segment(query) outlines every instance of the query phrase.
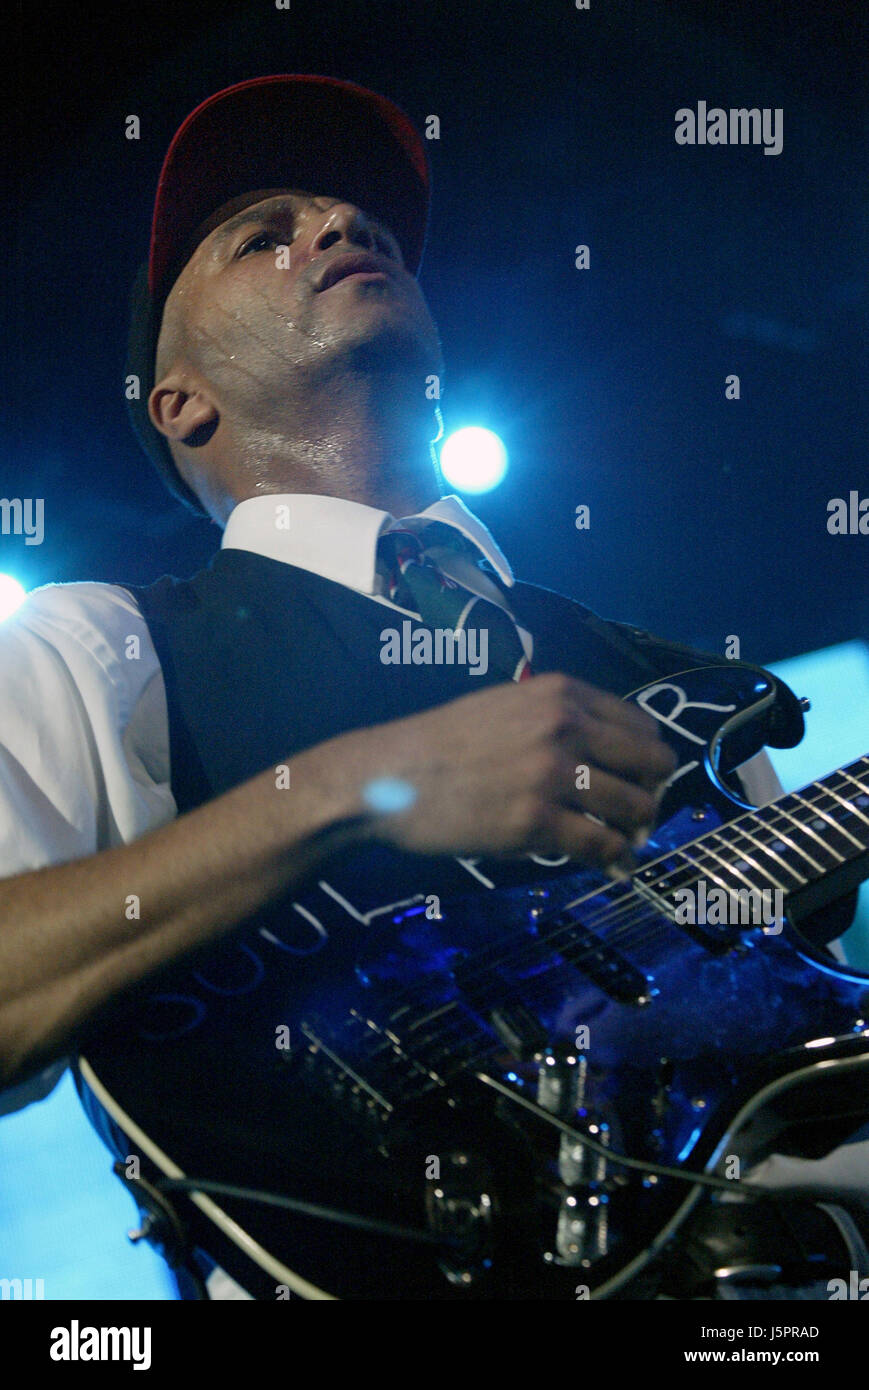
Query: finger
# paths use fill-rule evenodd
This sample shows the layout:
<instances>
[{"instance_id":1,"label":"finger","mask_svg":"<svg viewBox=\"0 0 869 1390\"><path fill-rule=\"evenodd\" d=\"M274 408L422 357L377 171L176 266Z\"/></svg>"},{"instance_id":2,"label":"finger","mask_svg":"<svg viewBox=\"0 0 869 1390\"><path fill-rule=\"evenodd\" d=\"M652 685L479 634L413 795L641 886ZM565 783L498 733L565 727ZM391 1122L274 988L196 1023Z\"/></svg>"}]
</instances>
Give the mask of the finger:
<instances>
[{"instance_id":1,"label":"finger","mask_svg":"<svg viewBox=\"0 0 869 1390\"><path fill-rule=\"evenodd\" d=\"M671 776L678 764L676 756L667 744L662 741L581 713L576 716L576 738L574 746L578 762L585 761L637 783L644 788L652 790Z\"/></svg>"},{"instance_id":2,"label":"finger","mask_svg":"<svg viewBox=\"0 0 869 1390\"><path fill-rule=\"evenodd\" d=\"M647 712L632 702L623 699L580 680L572 680L568 688L575 699L591 714L605 721L637 730L659 739L663 736L660 722Z\"/></svg>"},{"instance_id":3,"label":"finger","mask_svg":"<svg viewBox=\"0 0 869 1390\"><path fill-rule=\"evenodd\" d=\"M554 825L556 845L549 848L578 860L590 867L618 876L631 872L637 865L626 837L611 827L600 824L587 816L564 808L558 812Z\"/></svg>"},{"instance_id":4,"label":"finger","mask_svg":"<svg viewBox=\"0 0 869 1390\"><path fill-rule=\"evenodd\" d=\"M565 798L565 804L573 809L596 815L611 826L620 830L633 841L639 832L651 830L656 818L658 800L652 792L622 779L597 766L589 767L588 786L576 790L575 779Z\"/></svg>"}]
</instances>

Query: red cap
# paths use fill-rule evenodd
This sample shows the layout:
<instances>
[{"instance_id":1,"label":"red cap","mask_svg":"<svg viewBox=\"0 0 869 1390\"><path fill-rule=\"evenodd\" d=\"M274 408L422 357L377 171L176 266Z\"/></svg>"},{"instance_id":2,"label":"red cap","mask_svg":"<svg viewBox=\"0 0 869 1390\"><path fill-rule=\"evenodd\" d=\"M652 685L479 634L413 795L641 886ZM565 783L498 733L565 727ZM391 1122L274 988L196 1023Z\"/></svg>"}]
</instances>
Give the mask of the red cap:
<instances>
[{"instance_id":1,"label":"red cap","mask_svg":"<svg viewBox=\"0 0 869 1390\"><path fill-rule=\"evenodd\" d=\"M210 96L187 117L171 141L158 182L151 236L148 286L153 299L162 302L196 245L196 230L222 205L246 191L292 187L352 202L387 225L399 241L407 268L416 275L424 249L430 197L430 174L424 143L408 116L390 100L354 83L326 76L289 74L248 79Z\"/></svg>"}]
</instances>

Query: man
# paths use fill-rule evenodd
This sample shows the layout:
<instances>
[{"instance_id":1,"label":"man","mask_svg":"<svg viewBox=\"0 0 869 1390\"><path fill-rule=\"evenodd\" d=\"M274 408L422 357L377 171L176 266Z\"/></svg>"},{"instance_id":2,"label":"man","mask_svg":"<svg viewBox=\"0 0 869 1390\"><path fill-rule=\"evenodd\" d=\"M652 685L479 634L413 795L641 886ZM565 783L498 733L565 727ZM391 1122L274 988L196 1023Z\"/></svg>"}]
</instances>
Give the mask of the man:
<instances>
[{"instance_id":1,"label":"man","mask_svg":"<svg viewBox=\"0 0 869 1390\"><path fill-rule=\"evenodd\" d=\"M445 370L438 335L416 280L425 238L429 177L423 143L402 112L372 92L330 78L260 78L216 94L189 116L170 146L158 186L147 278L138 287L131 342L131 407L140 440L174 493L224 528L214 565L188 582L164 581L136 592L114 585L51 586L35 593L1 635L6 708L1 788L6 814L0 871L3 968L0 998L0 1082L11 1088L45 1074L134 987L304 889L344 854L382 845L401 856L570 859L617 875L634 866L676 763L654 720L618 697L693 654L592 615L554 594L516 585L508 563L483 525L456 498L442 497L432 443L439 431L434 383ZM385 665L377 634L409 615L433 625L416 584L434 576L436 591L479 617L479 663L409 671ZM797 702L780 684L768 740L793 744L803 731ZM743 786L759 802L776 789L764 758L743 769Z\"/></svg>"}]
</instances>

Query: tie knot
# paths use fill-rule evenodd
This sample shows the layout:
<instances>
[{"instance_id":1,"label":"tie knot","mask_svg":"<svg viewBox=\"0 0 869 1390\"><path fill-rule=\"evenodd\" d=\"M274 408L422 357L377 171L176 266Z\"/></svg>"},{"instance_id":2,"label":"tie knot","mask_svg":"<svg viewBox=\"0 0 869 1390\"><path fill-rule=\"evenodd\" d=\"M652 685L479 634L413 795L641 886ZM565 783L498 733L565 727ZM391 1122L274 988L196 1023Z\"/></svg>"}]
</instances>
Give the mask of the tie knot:
<instances>
[{"instance_id":1,"label":"tie knot","mask_svg":"<svg viewBox=\"0 0 869 1390\"><path fill-rule=\"evenodd\" d=\"M394 570L396 564L405 564L410 560L439 569L438 555L429 552L440 552L440 559L446 559L444 551L462 555L477 564L486 563L479 547L454 526L438 521L432 521L412 531L399 526L381 536L378 543L378 554L385 563L388 570Z\"/></svg>"},{"instance_id":2,"label":"tie knot","mask_svg":"<svg viewBox=\"0 0 869 1390\"><path fill-rule=\"evenodd\" d=\"M418 614L422 623L434 630L436 636L448 633L461 644L473 641L485 646L484 660L488 669L505 679L522 680L532 673L514 620L509 612L443 571L436 557L439 550L445 564L444 548L480 556L479 549L455 528L442 523L430 523L417 533L397 527L381 536L378 542L378 560L386 585L386 596L400 608ZM452 663L466 658L454 655L442 658ZM477 675L482 668L478 662L473 671Z\"/></svg>"},{"instance_id":3,"label":"tie knot","mask_svg":"<svg viewBox=\"0 0 869 1390\"><path fill-rule=\"evenodd\" d=\"M378 556L388 572L393 572L409 561L419 561L423 547L417 535L411 532L396 528L379 537L377 548Z\"/></svg>"}]
</instances>

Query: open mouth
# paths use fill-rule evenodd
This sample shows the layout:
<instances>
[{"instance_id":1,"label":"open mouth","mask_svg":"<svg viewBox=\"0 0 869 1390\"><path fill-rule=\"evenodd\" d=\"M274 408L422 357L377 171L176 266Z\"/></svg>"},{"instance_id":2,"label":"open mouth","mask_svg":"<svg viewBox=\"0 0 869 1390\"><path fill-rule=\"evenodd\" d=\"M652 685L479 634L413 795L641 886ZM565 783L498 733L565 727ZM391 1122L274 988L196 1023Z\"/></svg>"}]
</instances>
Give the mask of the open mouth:
<instances>
[{"instance_id":1,"label":"open mouth","mask_svg":"<svg viewBox=\"0 0 869 1390\"><path fill-rule=\"evenodd\" d=\"M347 274L342 276L327 288L333 288L337 285L345 282L349 280L360 280L364 281L381 280L385 280L388 278L384 272L380 271L352 271Z\"/></svg>"},{"instance_id":2,"label":"open mouth","mask_svg":"<svg viewBox=\"0 0 869 1390\"><path fill-rule=\"evenodd\" d=\"M334 258L326 267L320 279L318 289L322 291L332 287L344 279L359 277L366 279L386 279L388 276L380 258L368 252L361 251L344 253Z\"/></svg>"}]
</instances>

